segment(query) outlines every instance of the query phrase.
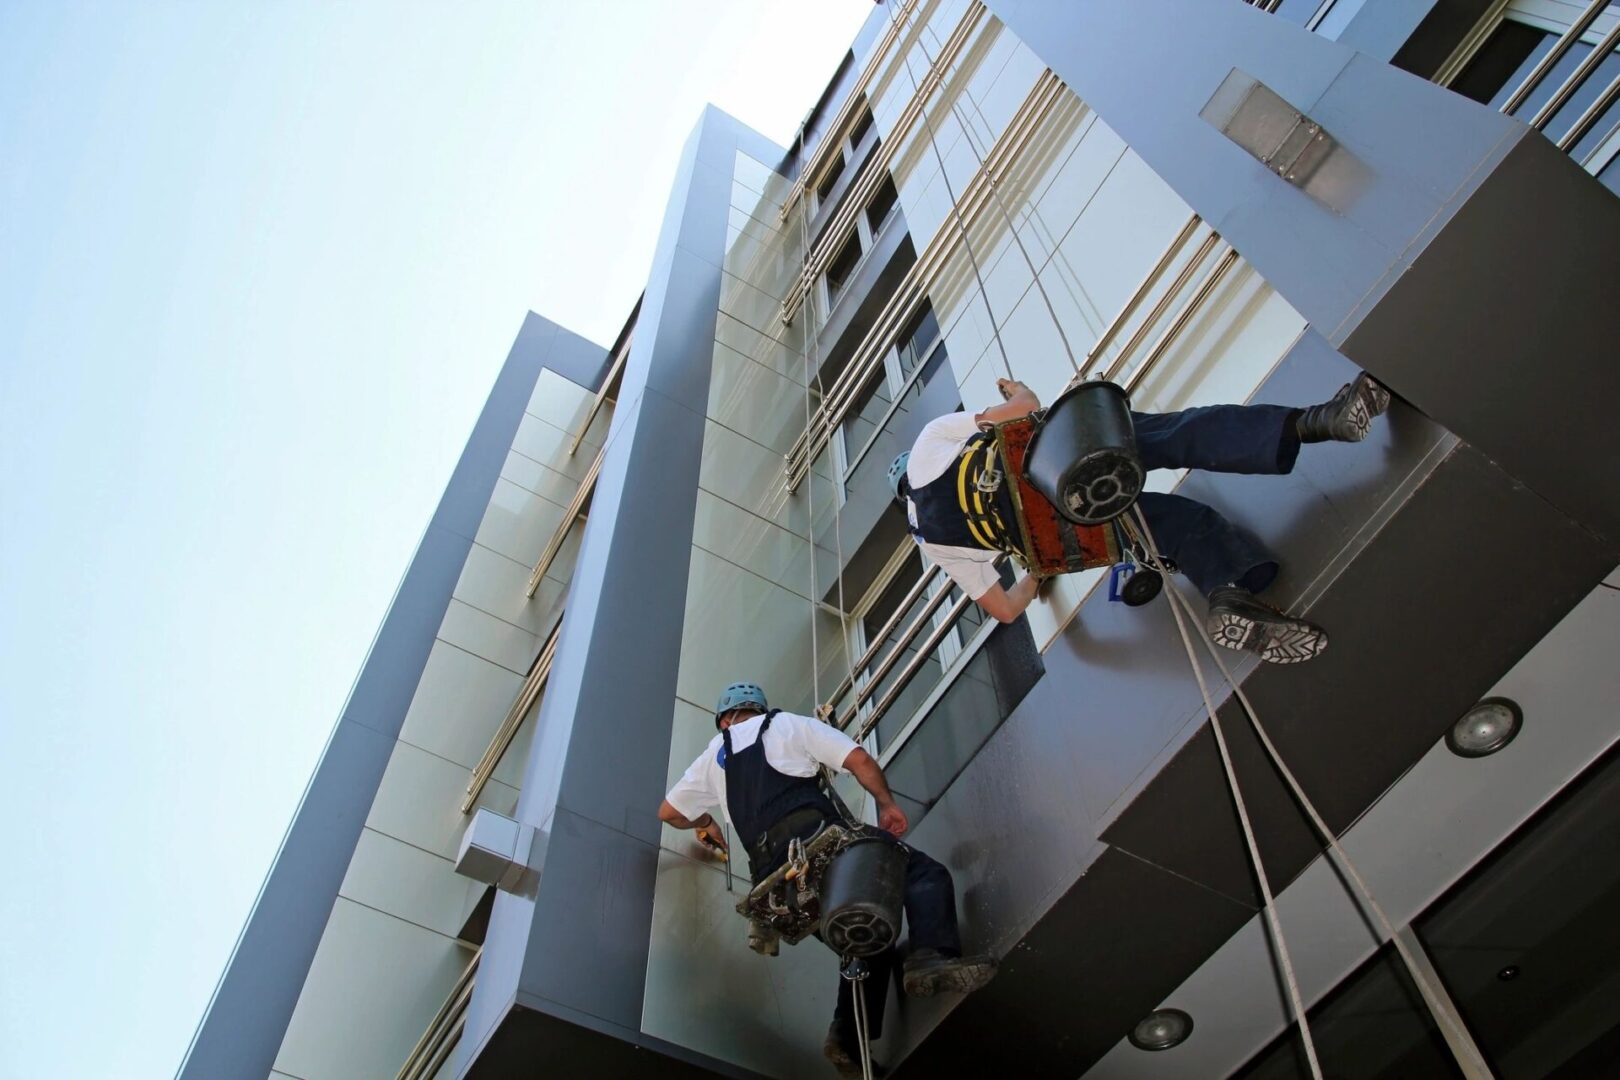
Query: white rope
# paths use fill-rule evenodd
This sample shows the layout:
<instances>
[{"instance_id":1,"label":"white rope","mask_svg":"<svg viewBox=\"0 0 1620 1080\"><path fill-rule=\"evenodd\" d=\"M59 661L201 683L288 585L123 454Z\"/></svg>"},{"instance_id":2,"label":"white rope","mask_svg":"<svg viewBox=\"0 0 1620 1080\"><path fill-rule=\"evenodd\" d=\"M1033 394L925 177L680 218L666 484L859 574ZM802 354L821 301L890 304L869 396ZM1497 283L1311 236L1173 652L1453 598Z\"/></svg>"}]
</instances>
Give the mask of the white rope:
<instances>
[{"instance_id":1,"label":"white rope","mask_svg":"<svg viewBox=\"0 0 1620 1080\"><path fill-rule=\"evenodd\" d=\"M809 546L809 610L812 663L812 703L820 702L819 681L820 668L817 623L817 601L818 591L816 578L814 492L814 460L807 461L806 506L806 529ZM803 364L805 387L805 429L808 434L815 419L812 409L812 387L817 373L812 356L815 341L814 288L807 288L801 311L803 318L802 328L804 336ZM800 226L802 259L801 276L809 270L810 238L808 232L808 200L801 200L798 209ZM798 155L801 171L804 167L807 118L801 125L798 138Z\"/></svg>"},{"instance_id":2,"label":"white rope","mask_svg":"<svg viewBox=\"0 0 1620 1080\"><path fill-rule=\"evenodd\" d=\"M1322 1080L1322 1074L1298 982L1253 828L1240 788L1231 755L1199 660L1193 646L1181 608L1172 603L1171 610L1199 688L1218 748L1226 778L1240 822L1249 856L1260 888L1266 920L1277 959L1283 975L1294 1018L1297 1022L1312 1076L1316 1080ZM1134 506L1131 512L1135 514L1150 555L1156 565L1163 565L1154 537L1139 506ZM1175 588L1171 584L1166 590L1173 593Z\"/></svg>"},{"instance_id":3,"label":"white rope","mask_svg":"<svg viewBox=\"0 0 1620 1080\"><path fill-rule=\"evenodd\" d=\"M1007 229L1031 273L1033 282L1048 312L1072 368L1078 373L1081 367L1036 266L1011 218L993 171L985 167L985 152L979 148L971 125L959 106L953 102L951 109L963 131L963 136L980 169L984 174L991 194L1002 216ZM959 96L967 100L984 120L983 110L964 85ZM933 60L919 37L919 46L932 67ZM940 44L938 36L929 22L924 28ZM996 335L999 343L999 327L996 327ZM1009 366L1009 378L1013 374Z\"/></svg>"},{"instance_id":4,"label":"white rope","mask_svg":"<svg viewBox=\"0 0 1620 1080\"><path fill-rule=\"evenodd\" d=\"M869 973L850 979L857 1036L863 1080L874 1080L864 986Z\"/></svg>"},{"instance_id":5,"label":"white rope","mask_svg":"<svg viewBox=\"0 0 1620 1080\"><path fill-rule=\"evenodd\" d=\"M1353 895L1364 911L1370 912L1399 955L1413 981L1419 989L1432 1018L1445 1032L1454 1057L1467 1075L1491 1075L1483 1058L1478 1056L1473 1041L1445 1003L1448 999L1443 989L1436 987L1393 924L1369 886L1286 764L1258 717L1258 712L1212 642L1202 637L1205 647L1241 706L1249 722L1271 761L1327 846L1329 856L1353 886ZM1194 618L1190 603L1173 586L1165 589L1174 607L1178 604L1190 620Z\"/></svg>"},{"instance_id":6,"label":"white rope","mask_svg":"<svg viewBox=\"0 0 1620 1080\"><path fill-rule=\"evenodd\" d=\"M927 134L929 144L939 168L939 174L951 204L951 212L961 236L962 243L992 327L994 341L1001 355L1008 379L1015 378L1000 333L1000 324L993 311L961 211L938 145L933 126L928 116L928 109L926 99L919 113ZM905 68L920 92L923 82L917 78L909 54L905 54ZM944 97L945 74L941 72L937 88ZM897 22L897 12L891 6L890 11L891 24ZM935 63L922 48L931 70ZM984 161L978 160L982 171Z\"/></svg>"}]
</instances>

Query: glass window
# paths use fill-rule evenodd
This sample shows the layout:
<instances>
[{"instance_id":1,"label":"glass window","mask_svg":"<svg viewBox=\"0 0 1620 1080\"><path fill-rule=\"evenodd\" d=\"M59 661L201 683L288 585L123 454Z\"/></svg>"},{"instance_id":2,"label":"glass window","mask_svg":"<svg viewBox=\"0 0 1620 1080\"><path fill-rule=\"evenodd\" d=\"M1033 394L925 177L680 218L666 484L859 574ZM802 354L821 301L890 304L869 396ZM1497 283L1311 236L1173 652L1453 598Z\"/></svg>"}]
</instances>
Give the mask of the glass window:
<instances>
[{"instance_id":1,"label":"glass window","mask_svg":"<svg viewBox=\"0 0 1620 1080\"><path fill-rule=\"evenodd\" d=\"M1620 155L1611 160L1598 175L1599 181L1610 190L1620 196Z\"/></svg>"},{"instance_id":2,"label":"glass window","mask_svg":"<svg viewBox=\"0 0 1620 1080\"><path fill-rule=\"evenodd\" d=\"M1611 752L1527 823L1412 924L1495 1074L1505 1080L1614 1076L1620 1053L1620 921L1614 917L1620 910L1620 753Z\"/></svg>"},{"instance_id":3,"label":"glass window","mask_svg":"<svg viewBox=\"0 0 1620 1080\"><path fill-rule=\"evenodd\" d=\"M1325 999L1309 1010L1310 1027L1324 1073L1361 1080L1404 1080L1463 1076L1393 948L1388 945L1344 981ZM1274 1042L1232 1076L1234 1080L1290 1080L1311 1075L1297 1031L1292 1024Z\"/></svg>"},{"instance_id":4,"label":"glass window","mask_svg":"<svg viewBox=\"0 0 1620 1080\"><path fill-rule=\"evenodd\" d=\"M936 648L909 675L907 684L885 713L876 730L878 753L883 748L938 683L943 668ZM909 558L905 568L897 574L862 620L867 647L877 640L876 635L924 572L924 561L919 550ZM900 681L917 657L934 625L953 600L954 596L944 600L928 625L918 629L868 699L875 707ZM931 593L942 586L937 582L907 609L874 655L874 660L863 676L869 678L895 650L928 605Z\"/></svg>"},{"instance_id":5,"label":"glass window","mask_svg":"<svg viewBox=\"0 0 1620 1080\"><path fill-rule=\"evenodd\" d=\"M892 178L886 178L880 186L869 203L866 211L868 224L871 235L876 236L881 230L897 203L897 192Z\"/></svg>"},{"instance_id":6,"label":"glass window","mask_svg":"<svg viewBox=\"0 0 1620 1080\"><path fill-rule=\"evenodd\" d=\"M1548 138L1556 141L1572 127L1575 121L1620 72L1620 53L1612 53L1600 63L1583 84L1551 118L1543 129ZM1533 118L1567 78L1581 65L1593 49L1589 44L1576 43L1556 64L1513 114L1527 121ZM1532 28L1523 28L1541 36L1519 65L1488 101L1491 106L1499 108L1540 59L1551 50L1556 35ZM1570 151L1578 162L1604 138L1620 112L1611 106L1593 128ZM1487 48L1499 38L1518 43L1515 48L1522 47L1526 37L1517 23L1507 19L1497 30ZM1481 87L1489 82L1483 72L1478 78ZM1479 62L1478 58L1464 73L1465 78Z\"/></svg>"},{"instance_id":7,"label":"glass window","mask_svg":"<svg viewBox=\"0 0 1620 1080\"><path fill-rule=\"evenodd\" d=\"M898 345L879 372L875 373L842 424L846 484L855 486L857 472L868 467L874 448L882 444L880 468L885 471L893 455L906 448L921 426L909 414L944 365L947 356L932 308L925 305L901 336Z\"/></svg>"},{"instance_id":8,"label":"glass window","mask_svg":"<svg viewBox=\"0 0 1620 1080\"><path fill-rule=\"evenodd\" d=\"M843 172L845 165L842 150L834 154L825 173L816 187L816 193L818 201L824 202L830 194Z\"/></svg>"},{"instance_id":9,"label":"glass window","mask_svg":"<svg viewBox=\"0 0 1620 1080\"><path fill-rule=\"evenodd\" d=\"M908 377L919 365L927 360L929 351L939 337L939 327L931 305L925 305L900 336L899 356L902 375Z\"/></svg>"},{"instance_id":10,"label":"glass window","mask_svg":"<svg viewBox=\"0 0 1620 1080\"><path fill-rule=\"evenodd\" d=\"M1506 19L1493 33L1451 85L1452 90L1476 101L1498 107L1551 47L1553 35L1537 28Z\"/></svg>"},{"instance_id":11,"label":"glass window","mask_svg":"<svg viewBox=\"0 0 1620 1080\"><path fill-rule=\"evenodd\" d=\"M828 293L828 310L834 305L848 283L849 277L860 259L861 251L858 236L853 232L829 264L825 273L825 277Z\"/></svg>"},{"instance_id":12,"label":"glass window","mask_svg":"<svg viewBox=\"0 0 1620 1080\"><path fill-rule=\"evenodd\" d=\"M870 110L865 108L852 127L849 136L849 142L851 146L858 146L872 126L873 120Z\"/></svg>"}]
</instances>

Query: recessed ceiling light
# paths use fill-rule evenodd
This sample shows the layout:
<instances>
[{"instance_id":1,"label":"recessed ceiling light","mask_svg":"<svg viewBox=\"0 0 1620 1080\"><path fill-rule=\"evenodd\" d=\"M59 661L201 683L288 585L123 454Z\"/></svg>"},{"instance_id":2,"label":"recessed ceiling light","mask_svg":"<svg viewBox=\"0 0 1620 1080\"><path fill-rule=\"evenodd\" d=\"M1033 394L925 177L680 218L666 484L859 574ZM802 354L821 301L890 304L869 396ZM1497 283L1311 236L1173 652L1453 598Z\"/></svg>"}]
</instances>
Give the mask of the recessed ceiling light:
<instances>
[{"instance_id":1,"label":"recessed ceiling light","mask_svg":"<svg viewBox=\"0 0 1620 1080\"><path fill-rule=\"evenodd\" d=\"M1516 737L1522 726L1523 714L1519 705L1510 699L1499 697L1490 697L1482 700L1461 717L1446 734L1446 744L1453 753L1463 757L1474 758L1490 755L1504 748Z\"/></svg>"},{"instance_id":2,"label":"recessed ceiling light","mask_svg":"<svg viewBox=\"0 0 1620 1080\"><path fill-rule=\"evenodd\" d=\"M1184 1042L1193 1029L1193 1021L1189 1014L1179 1009L1159 1009L1150 1014L1136 1024L1129 1036L1129 1041L1137 1048L1149 1051L1158 1051L1170 1049Z\"/></svg>"}]
</instances>

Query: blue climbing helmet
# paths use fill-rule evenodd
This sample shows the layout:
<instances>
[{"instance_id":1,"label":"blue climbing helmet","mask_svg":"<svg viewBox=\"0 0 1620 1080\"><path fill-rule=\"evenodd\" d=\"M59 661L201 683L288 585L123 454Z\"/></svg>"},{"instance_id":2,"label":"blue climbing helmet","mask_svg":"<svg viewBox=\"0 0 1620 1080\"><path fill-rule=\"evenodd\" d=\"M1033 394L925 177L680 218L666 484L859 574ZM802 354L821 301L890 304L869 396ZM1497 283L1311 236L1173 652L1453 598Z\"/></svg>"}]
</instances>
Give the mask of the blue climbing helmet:
<instances>
[{"instance_id":1,"label":"blue climbing helmet","mask_svg":"<svg viewBox=\"0 0 1620 1080\"><path fill-rule=\"evenodd\" d=\"M909 463L910 451L908 450L898 455L891 464L887 473L889 487L893 496L897 500L901 500L901 483L905 476Z\"/></svg>"},{"instance_id":2,"label":"blue climbing helmet","mask_svg":"<svg viewBox=\"0 0 1620 1080\"><path fill-rule=\"evenodd\" d=\"M742 682L730 685L722 692L716 704L715 720L717 728L722 716L735 709L748 705L755 705L760 712L768 711L767 699L762 688L755 684Z\"/></svg>"}]
</instances>

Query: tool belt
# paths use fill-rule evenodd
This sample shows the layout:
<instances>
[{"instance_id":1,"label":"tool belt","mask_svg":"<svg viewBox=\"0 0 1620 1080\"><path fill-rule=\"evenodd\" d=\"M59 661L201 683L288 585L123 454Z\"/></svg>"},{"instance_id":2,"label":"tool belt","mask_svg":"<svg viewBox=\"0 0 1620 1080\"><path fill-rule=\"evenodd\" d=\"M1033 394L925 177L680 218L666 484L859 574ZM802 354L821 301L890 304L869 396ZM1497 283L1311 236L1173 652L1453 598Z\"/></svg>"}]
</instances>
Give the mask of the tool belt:
<instances>
[{"instance_id":1,"label":"tool belt","mask_svg":"<svg viewBox=\"0 0 1620 1080\"><path fill-rule=\"evenodd\" d=\"M820 808L808 806L790 812L771 825L748 846L749 861L757 877L762 878L777 867L772 855L781 852L795 837L808 839L820 825L830 820Z\"/></svg>"},{"instance_id":2,"label":"tool belt","mask_svg":"<svg viewBox=\"0 0 1620 1080\"><path fill-rule=\"evenodd\" d=\"M1010 495L1017 538L1009 552L1031 572L1046 576L1109 566L1121 561L1121 540L1114 523L1092 526L1078 526L1060 517L1055 507L1025 477L1025 458L1031 440L1040 422L1039 413L994 425L993 448ZM984 500L993 507L991 496Z\"/></svg>"}]
</instances>

